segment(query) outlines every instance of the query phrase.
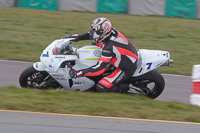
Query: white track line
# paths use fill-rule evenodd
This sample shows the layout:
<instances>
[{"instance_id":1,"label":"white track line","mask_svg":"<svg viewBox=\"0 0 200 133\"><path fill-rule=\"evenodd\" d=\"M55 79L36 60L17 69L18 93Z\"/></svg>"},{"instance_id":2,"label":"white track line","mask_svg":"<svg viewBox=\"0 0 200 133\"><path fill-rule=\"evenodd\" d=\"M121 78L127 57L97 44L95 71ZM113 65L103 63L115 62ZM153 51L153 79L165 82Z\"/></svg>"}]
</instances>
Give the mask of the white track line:
<instances>
[{"instance_id":1,"label":"white track line","mask_svg":"<svg viewBox=\"0 0 200 133\"><path fill-rule=\"evenodd\" d=\"M20 63L35 63L33 62L29 62L17 61L5 60L0 60L0 62L7 62Z\"/></svg>"},{"instance_id":2,"label":"white track line","mask_svg":"<svg viewBox=\"0 0 200 133\"><path fill-rule=\"evenodd\" d=\"M162 72L162 75L170 76L183 77L188 77L188 78L192 76L181 75L169 74L163 74Z\"/></svg>"}]
</instances>

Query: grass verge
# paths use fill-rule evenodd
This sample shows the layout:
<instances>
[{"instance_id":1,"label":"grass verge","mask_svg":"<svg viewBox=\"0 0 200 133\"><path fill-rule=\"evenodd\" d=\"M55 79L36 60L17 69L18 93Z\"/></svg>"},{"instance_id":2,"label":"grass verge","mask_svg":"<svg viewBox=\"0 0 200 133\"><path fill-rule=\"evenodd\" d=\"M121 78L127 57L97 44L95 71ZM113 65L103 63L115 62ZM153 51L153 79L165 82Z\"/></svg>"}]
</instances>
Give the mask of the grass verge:
<instances>
[{"instance_id":1,"label":"grass verge","mask_svg":"<svg viewBox=\"0 0 200 133\"><path fill-rule=\"evenodd\" d=\"M120 117L135 118L153 119L164 120L187 121L188 122L200 122L200 117L199 115L200 107L191 105L184 104L176 102L165 102L154 100L149 99L145 97L139 96L132 96L120 94L104 93L73 92L69 91L61 90L47 90L27 89L19 88L12 86L6 87L0 87L0 108L3 109L20 110L45 112L62 113L78 114L91 115Z\"/></svg>"},{"instance_id":2,"label":"grass verge","mask_svg":"<svg viewBox=\"0 0 200 133\"><path fill-rule=\"evenodd\" d=\"M179 18L174 18L151 16L146 17L142 16L138 16L117 14L80 12L72 12L50 11L20 8L0 8L0 59L26 61L38 61L43 49L54 40L60 38L64 38L65 34L83 33L88 31L90 23L97 17L105 17L109 19L114 27L115 27L122 33L135 45L137 49L152 49L165 50L171 52L171 58L174 59L174 63L168 68L164 67L158 69L163 73L179 74L184 75L191 75L193 64L199 64L200 49L199 45L200 41L200 25L199 20L195 20ZM90 43L90 41L83 41L73 44L79 47Z\"/></svg>"}]
</instances>

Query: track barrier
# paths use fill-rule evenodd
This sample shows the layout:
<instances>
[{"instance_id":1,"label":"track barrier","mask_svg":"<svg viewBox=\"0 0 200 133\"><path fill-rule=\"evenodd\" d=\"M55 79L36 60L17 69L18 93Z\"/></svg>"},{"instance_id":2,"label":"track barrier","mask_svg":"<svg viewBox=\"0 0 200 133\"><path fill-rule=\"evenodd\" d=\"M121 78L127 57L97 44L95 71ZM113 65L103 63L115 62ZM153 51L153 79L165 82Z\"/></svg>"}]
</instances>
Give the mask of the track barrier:
<instances>
[{"instance_id":1,"label":"track barrier","mask_svg":"<svg viewBox=\"0 0 200 133\"><path fill-rule=\"evenodd\" d=\"M200 64L198 65L193 65L192 76L192 89L190 97L190 103L194 105L200 106Z\"/></svg>"},{"instance_id":2,"label":"track barrier","mask_svg":"<svg viewBox=\"0 0 200 133\"><path fill-rule=\"evenodd\" d=\"M30 8L46 10L70 11L81 11L86 12L84 11L95 12L100 12L119 13L123 14L142 15L157 15L175 17L191 18L195 18L200 19L200 0L0 0L0 7L13 7L13 6L17 7Z\"/></svg>"}]
</instances>

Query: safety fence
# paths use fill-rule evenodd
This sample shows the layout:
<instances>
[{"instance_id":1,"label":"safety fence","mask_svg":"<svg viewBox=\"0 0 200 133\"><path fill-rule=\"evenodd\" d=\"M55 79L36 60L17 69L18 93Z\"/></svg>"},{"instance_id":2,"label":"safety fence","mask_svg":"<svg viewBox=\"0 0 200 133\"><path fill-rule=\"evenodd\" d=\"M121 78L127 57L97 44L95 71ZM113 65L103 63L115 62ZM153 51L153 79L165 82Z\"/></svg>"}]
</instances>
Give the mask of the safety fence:
<instances>
[{"instance_id":1,"label":"safety fence","mask_svg":"<svg viewBox=\"0 0 200 133\"><path fill-rule=\"evenodd\" d=\"M158 15L174 17L195 18L200 18L200 0L0 0L0 7L14 7L12 6L19 7L30 8L48 10L69 11L83 11L96 12L103 13L101 12L116 13L128 14L137 15Z\"/></svg>"}]
</instances>

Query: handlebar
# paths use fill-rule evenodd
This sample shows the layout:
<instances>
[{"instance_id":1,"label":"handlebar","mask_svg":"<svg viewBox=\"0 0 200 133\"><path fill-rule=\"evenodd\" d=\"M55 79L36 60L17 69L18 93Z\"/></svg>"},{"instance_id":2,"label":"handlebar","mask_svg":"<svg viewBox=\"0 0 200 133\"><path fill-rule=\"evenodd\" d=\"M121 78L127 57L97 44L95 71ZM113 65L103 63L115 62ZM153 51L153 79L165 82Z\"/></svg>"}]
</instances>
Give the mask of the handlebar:
<instances>
[{"instance_id":1,"label":"handlebar","mask_svg":"<svg viewBox=\"0 0 200 133\"><path fill-rule=\"evenodd\" d=\"M68 37L70 38L64 38L66 39L70 39L70 43L71 45L72 41L77 42L79 41L78 38L72 37Z\"/></svg>"},{"instance_id":2,"label":"handlebar","mask_svg":"<svg viewBox=\"0 0 200 133\"><path fill-rule=\"evenodd\" d=\"M71 71L73 69L70 63L71 62L67 62L67 67L70 68Z\"/></svg>"}]
</instances>

